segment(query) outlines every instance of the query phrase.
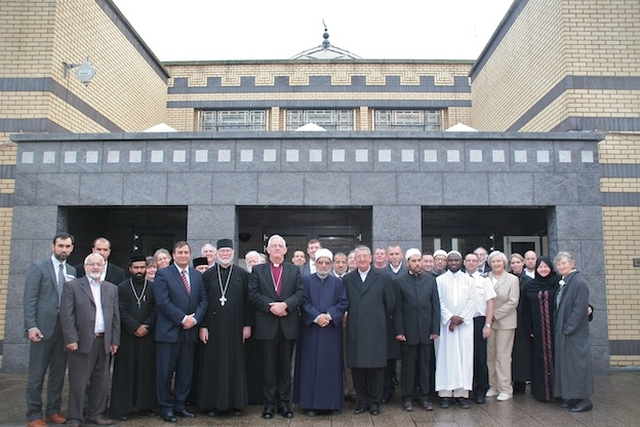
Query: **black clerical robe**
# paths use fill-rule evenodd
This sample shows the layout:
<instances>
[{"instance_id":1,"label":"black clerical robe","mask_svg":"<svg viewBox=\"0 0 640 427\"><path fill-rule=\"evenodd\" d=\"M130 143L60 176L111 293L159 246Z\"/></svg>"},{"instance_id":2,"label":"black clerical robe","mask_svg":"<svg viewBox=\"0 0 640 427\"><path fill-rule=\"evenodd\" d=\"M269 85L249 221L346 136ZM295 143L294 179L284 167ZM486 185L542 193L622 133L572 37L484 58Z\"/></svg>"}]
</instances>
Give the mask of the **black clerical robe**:
<instances>
[{"instance_id":1,"label":"black clerical robe","mask_svg":"<svg viewBox=\"0 0 640 427\"><path fill-rule=\"evenodd\" d=\"M118 288L121 330L120 346L114 358L114 368L112 384L110 410L112 418L128 414L135 408L139 410L148 410L157 408L156 389L156 361L154 331L156 316L156 307L153 292L153 282L144 280L139 283L130 278L119 283ZM143 337L136 337L135 333L142 324L147 325L148 333Z\"/></svg>"},{"instance_id":2,"label":"black clerical robe","mask_svg":"<svg viewBox=\"0 0 640 427\"><path fill-rule=\"evenodd\" d=\"M226 268L216 265L204 273L203 278L209 301L209 305L205 316L200 324L200 328L208 328L209 340L205 345L200 368L200 381L198 395L198 406L203 409L216 409L222 411L233 408L240 409L248 405L248 395L243 336L243 327L252 325L253 309L248 298L248 272L236 266Z\"/></svg>"}]
</instances>

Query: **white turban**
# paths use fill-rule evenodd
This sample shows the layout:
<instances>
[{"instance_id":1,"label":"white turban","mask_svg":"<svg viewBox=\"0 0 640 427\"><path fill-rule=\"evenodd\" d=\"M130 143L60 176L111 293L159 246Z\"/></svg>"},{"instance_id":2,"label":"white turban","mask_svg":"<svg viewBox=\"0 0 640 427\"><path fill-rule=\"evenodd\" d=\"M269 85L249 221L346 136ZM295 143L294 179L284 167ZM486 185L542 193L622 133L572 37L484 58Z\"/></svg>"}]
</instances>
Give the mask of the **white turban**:
<instances>
[{"instance_id":1,"label":"white turban","mask_svg":"<svg viewBox=\"0 0 640 427\"><path fill-rule=\"evenodd\" d=\"M417 255L422 256L420 250L416 248L410 248L412 249L408 249L405 255L406 260L409 260L410 257L414 255Z\"/></svg>"},{"instance_id":2,"label":"white turban","mask_svg":"<svg viewBox=\"0 0 640 427\"><path fill-rule=\"evenodd\" d=\"M316 251L315 256L316 262L319 258L323 257L327 257L332 263L333 260L333 256L332 252L328 249L323 248Z\"/></svg>"}]
</instances>

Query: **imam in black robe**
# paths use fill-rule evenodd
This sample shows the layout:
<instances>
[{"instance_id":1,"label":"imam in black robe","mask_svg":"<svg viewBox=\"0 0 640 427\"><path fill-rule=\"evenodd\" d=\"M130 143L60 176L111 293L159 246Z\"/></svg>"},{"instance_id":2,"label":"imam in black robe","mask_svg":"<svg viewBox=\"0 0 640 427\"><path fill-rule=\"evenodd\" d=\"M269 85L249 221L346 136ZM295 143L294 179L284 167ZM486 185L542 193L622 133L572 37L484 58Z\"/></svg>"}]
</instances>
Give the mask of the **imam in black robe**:
<instances>
[{"instance_id":1,"label":"imam in black robe","mask_svg":"<svg viewBox=\"0 0 640 427\"><path fill-rule=\"evenodd\" d=\"M252 325L253 309L248 298L248 273L240 267L232 265L226 269L217 264L204 273L203 278L209 302L209 306L199 328L208 328L209 340L204 346L200 369L200 382L198 394L198 406L205 410L215 409L219 411L244 408L248 403L248 394L243 335L243 327ZM224 295L225 300L221 301L225 287L228 282L228 286Z\"/></svg>"},{"instance_id":2,"label":"imam in black robe","mask_svg":"<svg viewBox=\"0 0 640 427\"><path fill-rule=\"evenodd\" d=\"M156 316L156 306L153 291L153 282L145 280L138 282L133 279L128 279L118 284L119 304L121 323L121 333L120 346L114 357L114 367L110 405L110 413L113 418L129 414L135 408L139 410L151 410L157 408L156 389L156 361L154 332ZM135 332L142 324L147 325L149 332L143 337L135 337Z\"/></svg>"}]
</instances>

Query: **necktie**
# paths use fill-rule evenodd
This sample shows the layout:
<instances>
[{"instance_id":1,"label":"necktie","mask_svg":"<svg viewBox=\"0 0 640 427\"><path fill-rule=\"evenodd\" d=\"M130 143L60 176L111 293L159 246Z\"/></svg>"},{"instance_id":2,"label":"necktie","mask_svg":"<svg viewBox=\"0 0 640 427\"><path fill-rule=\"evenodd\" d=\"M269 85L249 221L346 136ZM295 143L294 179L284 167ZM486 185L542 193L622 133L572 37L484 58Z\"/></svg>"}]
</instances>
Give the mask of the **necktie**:
<instances>
[{"instance_id":1,"label":"necktie","mask_svg":"<svg viewBox=\"0 0 640 427\"><path fill-rule=\"evenodd\" d=\"M59 300L60 300L63 290L63 288L65 281L64 265L61 262L59 265L57 281L57 288Z\"/></svg>"},{"instance_id":2,"label":"necktie","mask_svg":"<svg viewBox=\"0 0 640 427\"><path fill-rule=\"evenodd\" d=\"M182 274L181 275L183 283L187 293L188 294L190 295L191 292L188 280L185 273L185 270L182 270Z\"/></svg>"}]
</instances>

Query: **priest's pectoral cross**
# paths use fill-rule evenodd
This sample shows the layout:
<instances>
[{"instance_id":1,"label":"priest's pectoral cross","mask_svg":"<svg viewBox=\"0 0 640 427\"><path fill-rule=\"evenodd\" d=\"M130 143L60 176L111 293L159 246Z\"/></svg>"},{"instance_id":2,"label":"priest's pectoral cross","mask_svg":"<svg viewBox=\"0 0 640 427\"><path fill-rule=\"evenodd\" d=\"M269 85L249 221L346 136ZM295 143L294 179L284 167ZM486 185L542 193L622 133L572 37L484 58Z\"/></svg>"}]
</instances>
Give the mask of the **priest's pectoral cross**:
<instances>
[{"instance_id":1,"label":"priest's pectoral cross","mask_svg":"<svg viewBox=\"0 0 640 427\"><path fill-rule=\"evenodd\" d=\"M223 296L219 298L219 300L221 304L221 306L224 306L227 300L228 299L224 296Z\"/></svg>"}]
</instances>

